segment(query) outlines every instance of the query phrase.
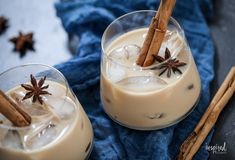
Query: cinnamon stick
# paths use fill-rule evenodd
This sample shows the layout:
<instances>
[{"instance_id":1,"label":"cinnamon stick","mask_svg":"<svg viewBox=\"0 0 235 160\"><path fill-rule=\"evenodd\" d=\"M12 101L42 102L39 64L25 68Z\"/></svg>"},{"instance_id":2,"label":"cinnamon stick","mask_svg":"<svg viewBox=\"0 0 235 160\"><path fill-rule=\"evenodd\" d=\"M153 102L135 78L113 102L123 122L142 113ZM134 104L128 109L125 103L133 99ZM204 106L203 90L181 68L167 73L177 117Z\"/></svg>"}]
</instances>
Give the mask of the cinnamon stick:
<instances>
[{"instance_id":1,"label":"cinnamon stick","mask_svg":"<svg viewBox=\"0 0 235 160\"><path fill-rule=\"evenodd\" d=\"M168 23L174 7L176 0L161 0L161 2L157 13L155 17L152 19L147 35L138 58L136 62L139 65L145 67L149 66L154 63L154 59L153 55L157 55L158 53L164 38Z\"/></svg>"},{"instance_id":2,"label":"cinnamon stick","mask_svg":"<svg viewBox=\"0 0 235 160\"><path fill-rule=\"evenodd\" d=\"M0 91L0 113L1 113L16 126L18 127L22 127L27 126L31 124L31 119L30 115L29 115L24 111L15 103L1 90Z\"/></svg>"},{"instance_id":3,"label":"cinnamon stick","mask_svg":"<svg viewBox=\"0 0 235 160\"><path fill-rule=\"evenodd\" d=\"M160 16L160 12L159 11L161 10L162 6L162 0L158 9L158 11L155 16L155 17L152 18L145 40L141 49L139 57L137 59L136 64L142 66L143 66L145 60L150 46L155 32L156 27L157 29L158 24L158 20Z\"/></svg>"},{"instance_id":4,"label":"cinnamon stick","mask_svg":"<svg viewBox=\"0 0 235 160\"><path fill-rule=\"evenodd\" d=\"M149 49L150 45L152 41L153 36L155 31L156 26L157 28L157 23L158 19L155 17L153 17L151 23L149 27L149 29L147 33L147 35L145 39L144 43L140 51L140 53L136 61L136 64L142 66L143 66L145 60Z\"/></svg>"},{"instance_id":5,"label":"cinnamon stick","mask_svg":"<svg viewBox=\"0 0 235 160\"><path fill-rule=\"evenodd\" d=\"M187 155L190 150L192 146L192 144L194 144L197 138L196 138L203 127L207 119L212 111L215 107L215 106L219 101L222 97L223 95L226 91L228 87L229 83L231 83L233 79L235 74L235 70L234 67L233 67L228 74L225 79L221 86L215 95L206 111L202 117L194 130L190 135L184 142L181 146L180 151L179 157L180 157L184 154L185 155Z\"/></svg>"},{"instance_id":6,"label":"cinnamon stick","mask_svg":"<svg viewBox=\"0 0 235 160\"><path fill-rule=\"evenodd\" d=\"M164 38L167 28L168 23L173 10L174 6L176 2L176 0L162 0L162 6L159 11L160 15L159 17L157 29L156 29L154 34L153 39L149 48L146 58L144 62L143 67L146 67L152 65L154 62L154 56L152 55L157 55L158 53Z\"/></svg>"},{"instance_id":7,"label":"cinnamon stick","mask_svg":"<svg viewBox=\"0 0 235 160\"><path fill-rule=\"evenodd\" d=\"M235 74L235 67L232 67L230 71L226 77L224 81L219 89L212 100L210 104L205 113L201 119L199 124L196 127L194 131L195 133L199 133L198 132L202 127L206 120L208 116L215 106L219 101L222 97L225 92L228 88L228 85L233 81Z\"/></svg>"},{"instance_id":8,"label":"cinnamon stick","mask_svg":"<svg viewBox=\"0 0 235 160\"><path fill-rule=\"evenodd\" d=\"M233 94L235 89L235 80L230 88L229 86L229 88L218 103L215 107L212 112L208 118L208 119L204 125L201 131L200 133L199 131L198 137L188 154L185 159L187 160L191 160L192 158L198 150L205 139L214 125L217 120L219 116L219 115L225 106L226 105Z\"/></svg>"},{"instance_id":9,"label":"cinnamon stick","mask_svg":"<svg viewBox=\"0 0 235 160\"><path fill-rule=\"evenodd\" d=\"M219 116L219 115L228 102L229 100L232 96L235 90L235 67L232 67L229 73L223 83L214 97L211 103L203 116L198 124L194 130L186 140L185 140L180 149L180 153L178 157L178 159L191 159L198 150L208 134L216 122Z\"/></svg>"}]
</instances>

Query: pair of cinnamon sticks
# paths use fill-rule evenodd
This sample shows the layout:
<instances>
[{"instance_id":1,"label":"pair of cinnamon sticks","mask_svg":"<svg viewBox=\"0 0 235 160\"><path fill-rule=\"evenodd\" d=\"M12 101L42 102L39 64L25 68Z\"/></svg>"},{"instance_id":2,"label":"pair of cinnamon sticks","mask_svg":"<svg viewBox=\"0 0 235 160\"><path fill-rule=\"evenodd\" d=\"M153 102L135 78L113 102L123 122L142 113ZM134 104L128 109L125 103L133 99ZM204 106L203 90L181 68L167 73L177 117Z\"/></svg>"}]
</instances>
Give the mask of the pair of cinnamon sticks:
<instances>
[{"instance_id":1,"label":"pair of cinnamon sticks","mask_svg":"<svg viewBox=\"0 0 235 160\"><path fill-rule=\"evenodd\" d=\"M235 90L235 66L233 66L221 86L212 100L209 106L199 122L194 130L189 136L183 143L181 146L179 155L178 156L178 160L191 160L196 153L207 136L212 128L215 124L221 112L224 108L233 94Z\"/></svg>"},{"instance_id":2,"label":"pair of cinnamon sticks","mask_svg":"<svg viewBox=\"0 0 235 160\"><path fill-rule=\"evenodd\" d=\"M176 0L161 0L160 7L159 5L158 11L155 16L156 17L153 17L146 37L140 52L138 59L136 60L136 64L142 66L142 67L146 67L152 65L154 62L154 56L152 55L157 55L159 51L165 35L170 17L171 17L172 12L176 2Z\"/></svg>"},{"instance_id":3,"label":"pair of cinnamon sticks","mask_svg":"<svg viewBox=\"0 0 235 160\"><path fill-rule=\"evenodd\" d=\"M31 119L30 115L29 115L24 111L15 103L1 90L0 91L0 113L2 113L6 118L12 122L12 124L18 127L20 127L29 126L31 123Z\"/></svg>"}]
</instances>

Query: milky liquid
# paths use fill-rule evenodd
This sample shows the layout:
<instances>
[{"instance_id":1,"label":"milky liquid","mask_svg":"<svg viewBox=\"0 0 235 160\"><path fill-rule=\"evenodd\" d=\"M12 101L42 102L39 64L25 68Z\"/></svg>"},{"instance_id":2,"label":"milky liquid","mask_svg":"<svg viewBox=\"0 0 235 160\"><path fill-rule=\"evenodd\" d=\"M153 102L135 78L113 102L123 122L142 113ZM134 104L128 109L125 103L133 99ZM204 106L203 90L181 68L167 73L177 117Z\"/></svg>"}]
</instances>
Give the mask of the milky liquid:
<instances>
[{"instance_id":1,"label":"milky liquid","mask_svg":"<svg viewBox=\"0 0 235 160\"><path fill-rule=\"evenodd\" d=\"M147 129L162 128L178 121L188 113L195 104L200 94L200 79L193 59L189 48L184 40L177 31L167 31L165 38L160 50L159 55L163 57L166 47L171 51L172 57L177 58L179 61L187 63L187 65L179 68L183 74L175 73L171 73L171 77L168 79L166 72L159 77L159 73L163 70L156 68L159 66L157 61L151 69L144 69L136 65L135 62L139 53L140 47L143 43L148 29L144 28L128 32L118 37L111 42L105 50L104 56L102 60L101 73L101 96L105 111L109 115L116 121L131 128L142 129Z\"/></svg>"},{"instance_id":2,"label":"milky liquid","mask_svg":"<svg viewBox=\"0 0 235 160\"><path fill-rule=\"evenodd\" d=\"M21 101L25 94L25 90L19 86L7 92L8 95L26 111L32 116L32 123L30 127L16 130L6 129L4 125L10 125L12 124L1 115L0 118L3 122L2 126L0 125L0 160L66 160L72 160L83 159L88 156L92 143L93 134L91 124L79 102L73 99L71 93L65 87L58 83L50 81L45 81L45 85L49 84L48 92L52 93L52 95L43 95L44 105L41 105L37 103L32 103L31 99Z\"/></svg>"}]
</instances>

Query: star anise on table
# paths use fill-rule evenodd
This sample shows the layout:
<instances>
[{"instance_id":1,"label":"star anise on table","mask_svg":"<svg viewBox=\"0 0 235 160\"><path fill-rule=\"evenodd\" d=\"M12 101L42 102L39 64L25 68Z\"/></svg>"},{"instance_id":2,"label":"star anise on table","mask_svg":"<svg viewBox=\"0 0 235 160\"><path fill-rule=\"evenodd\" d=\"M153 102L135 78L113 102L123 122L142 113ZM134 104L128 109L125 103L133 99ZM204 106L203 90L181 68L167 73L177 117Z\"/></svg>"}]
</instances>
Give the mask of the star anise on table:
<instances>
[{"instance_id":1,"label":"star anise on table","mask_svg":"<svg viewBox=\"0 0 235 160\"><path fill-rule=\"evenodd\" d=\"M8 19L3 16L0 16L0 33L1 35L4 31L5 32L8 27Z\"/></svg>"},{"instance_id":2,"label":"star anise on table","mask_svg":"<svg viewBox=\"0 0 235 160\"><path fill-rule=\"evenodd\" d=\"M35 51L34 46L33 34L32 32L25 34L24 34L21 32L18 33L20 34L16 37L14 37L8 40L11 42L15 45L14 50L15 51L19 52L22 58L25 55L27 50Z\"/></svg>"},{"instance_id":3,"label":"star anise on table","mask_svg":"<svg viewBox=\"0 0 235 160\"><path fill-rule=\"evenodd\" d=\"M36 78L31 74L30 76L31 80L31 85L27 84L21 84L21 85L24 89L28 91L25 95L23 99L21 100L23 100L33 97L32 101L34 104L37 100L40 104L43 104L43 100L41 96L42 95L50 95L52 94L47 91L45 91L49 86L50 85L43 86L44 83L46 79L46 76L44 76L44 77L40 79L38 83L37 82Z\"/></svg>"},{"instance_id":4,"label":"star anise on table","mask_svg":"<svg viewBox=\"0 0 235 160\"><path fill-rule=\"evenodd\" d=\"M162 70L159 75L160 76L165 72L167 71L167 77L170 78L172 70L174 72L172 73L179 72L177 73L182 74L181 70L178 68L186 65L186 63L182 62L181 62L175 58L171 59L169 58L171 58L171 54L168 48L166 48L165 53L165 54L164 58L160 56L156 55L158 56L153 55L156 61L158 61L160 63L164 62L162 63L164 64L160 64L159 69L161 69Z\"/></svg>"}]
</instances>

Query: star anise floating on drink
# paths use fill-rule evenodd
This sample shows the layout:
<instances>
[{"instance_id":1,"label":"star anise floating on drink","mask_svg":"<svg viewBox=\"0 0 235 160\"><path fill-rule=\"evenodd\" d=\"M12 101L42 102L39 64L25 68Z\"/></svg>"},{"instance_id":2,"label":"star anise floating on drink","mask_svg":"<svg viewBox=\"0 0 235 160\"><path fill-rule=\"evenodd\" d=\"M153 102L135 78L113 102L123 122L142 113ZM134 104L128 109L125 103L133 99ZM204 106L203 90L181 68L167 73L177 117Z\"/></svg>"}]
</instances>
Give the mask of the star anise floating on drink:
<instances>
[{"instance_id":1,"label":"star anise floating on drink","mask_svg":"<svg viewBox=\"0 0 235 160\"><path fill-rule=\"evenodd\" d=\"M33 75L32 74L30 75L31 81L31 85L27 84L21 84L21 85L24 89L28 91L25 95L23 99L21 100L23 100L33 97L32 101L34 104L37 100L40 104L43 104L43 100L41 96L42 95L50 95L52 94L47 91L45 91L49 86L50 85L43 86L44 83L46 79L46 76L45 76L39 80L38 84L37 81Z\"/></svg>"},{"instance_id":2,"label":"star anise floating on drink","mask_svg":"<svg viewBox=\"0 0 235 160\"><path fill-rule=\"evenodd\" d=\"M4 32L5 32L8 27L8 19L3 16L0 16L0 35Z\"/></svg>"},{"instance_id":3,"label":"star anise floating on drink","mask_svg":"<svg viewBox=\"0 0 235 160\"><path fill-rule=\"evenodd\" d=\"M34 46L33 34L32 32L25 34L24 34L21 32L18 33L20 34L16 37L14 37L9 40L10 42L14 43L15 47L14 46L14 51L16 51L20 53L21 57L25 55L27 50L35 51L34 47L33 44Z\"/></svg>"},{"instance_id":4,"label":"star anise floating on drink","mask_svg":"<svg viewBox=\"0 0 235 160\"><path fill-rule=\"evenodd\" d=\"M165 54L164 58L160 56L155 56L153 55L156 61L160 62L158 63L162 63L164 64L160 64L159 69L161 69L162 70L159 75L160 76L165 72L167 71L167 77L170 78L172 70L174 72L172 73L179 72L177 73L182 74L181 70L178 68L186 65L186 63L182 62L181 62L175 58L171 59L169 58L171 58L171 54L168 48L166 48L165 53ZM165 62L163 61L165 61L167 62Z\"/></svg>"}]
</instances>

